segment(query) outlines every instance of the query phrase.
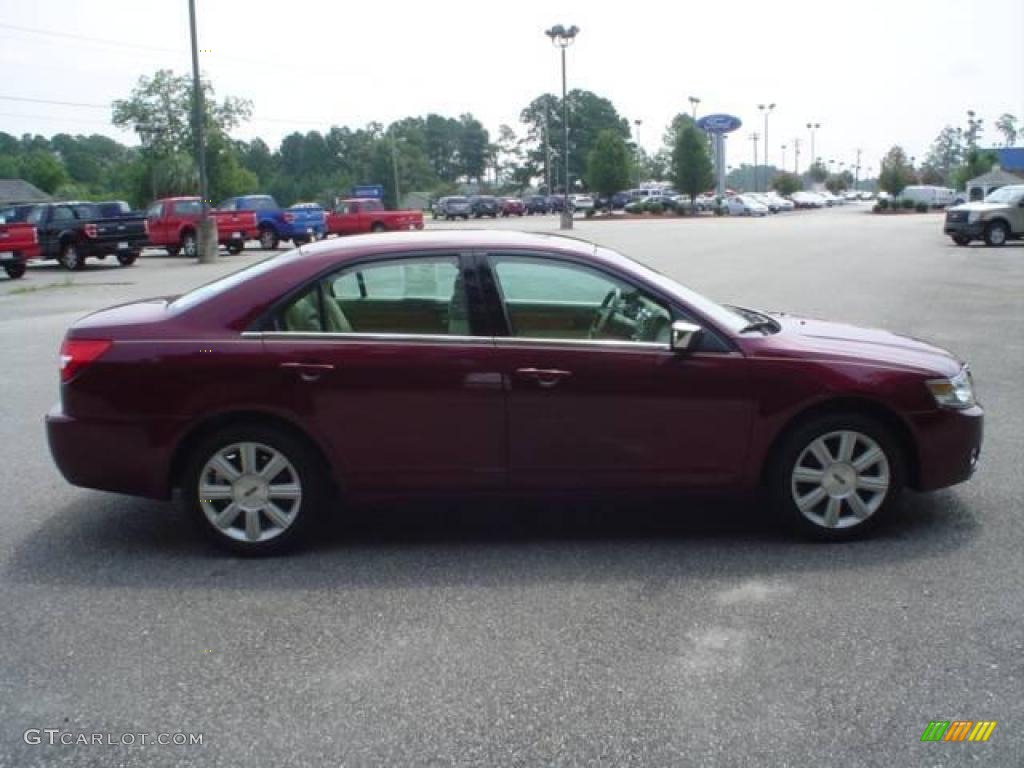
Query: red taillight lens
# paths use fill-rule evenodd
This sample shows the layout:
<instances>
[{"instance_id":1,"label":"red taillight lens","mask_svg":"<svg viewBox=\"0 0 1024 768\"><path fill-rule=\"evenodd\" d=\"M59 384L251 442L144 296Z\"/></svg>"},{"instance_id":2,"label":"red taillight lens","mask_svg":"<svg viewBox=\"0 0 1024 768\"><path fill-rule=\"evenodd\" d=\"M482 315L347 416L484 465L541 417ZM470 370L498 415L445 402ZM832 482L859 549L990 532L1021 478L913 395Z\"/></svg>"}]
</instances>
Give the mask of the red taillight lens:
<instances>
[{"instance_id":1,"label":"red taillight lens","mask_svg":"<svg viewBox=\"0 0 1024 768\"><path fill-rule=\"evenodd\" d=\"M37 229L33 227L32 232L32 240L33 244L38 244L39 240L38 239L38 233Z\"/></svg>"},{"instance_id":2,"label":"red taillight lens","mask_svg":"<svg viewBox=\"0 0 1024 768\"><path fill-rule=\"evenodd\" d=\"M147 219L145 220L144 221L144 230L146 235L148 235L150 231L148 219Z\"/></svg>"},{"instance_id":3,"label":"red taillight lens","mask_svg":"<svg viewBox=\"0 0 1024 768\"><path fill-rule=\"evenodd\" d=\"M112 340L90 339L65 339L60 349L60 364L61 382L67 382L72 378L82 369L96 360L108 350L112 344Z\"/></svg>"},{"instance_id":4,"label":"red taillight lens","mask_svg":"<svg viewBox=\"0 0 1024 768\"><path fill-rule=\"evenodd\" d=\"M97 238L97 228L95 224L86 224L83 228L83 232L86 237L93 238Z\"/></svg>"},{"instance_id":5,"label":"red taillight lens","mask_svg":"<svg viewBox=\"0 0 1024 768\"><path fill-rule=\"evenodd\" d=\"M283 214L284 221L288 223L292 223L295 219L295 215L287 212Z\"/></svg>"}]
</instances>

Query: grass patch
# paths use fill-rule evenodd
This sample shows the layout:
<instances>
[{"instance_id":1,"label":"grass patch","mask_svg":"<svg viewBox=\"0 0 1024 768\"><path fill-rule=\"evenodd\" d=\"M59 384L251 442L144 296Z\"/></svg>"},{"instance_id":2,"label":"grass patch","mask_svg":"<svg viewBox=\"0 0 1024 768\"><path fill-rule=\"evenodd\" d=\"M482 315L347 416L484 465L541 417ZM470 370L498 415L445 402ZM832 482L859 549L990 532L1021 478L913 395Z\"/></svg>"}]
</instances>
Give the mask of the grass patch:
<instances>
[{"instance_id":1,"label":"grass patch","mask_svg":"<svg viewBox=\"0 0 1024 768\"><path fill-rule=\"evenodd\" d=\"M63 282L57 283L51 283L43 285L21 285L7 292L9 295L26 294L55 289L73 287L75 284L69 276Z\"/></svg>"}]
</instances>

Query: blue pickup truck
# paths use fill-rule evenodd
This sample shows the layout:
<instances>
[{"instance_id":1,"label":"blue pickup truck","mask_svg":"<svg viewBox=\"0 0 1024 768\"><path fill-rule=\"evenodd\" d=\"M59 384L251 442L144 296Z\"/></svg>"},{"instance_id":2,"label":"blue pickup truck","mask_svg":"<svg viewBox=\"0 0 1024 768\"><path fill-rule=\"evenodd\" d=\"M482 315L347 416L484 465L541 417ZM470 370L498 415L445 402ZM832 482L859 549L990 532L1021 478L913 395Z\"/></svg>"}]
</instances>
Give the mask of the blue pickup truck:
<instances>
[{"instance_id":1,"label":"blue pickup truck","mask_svg":"<svg viewBox=\"0 0 1024 768\"><path fill-rule=\"evenodd\" d=\"M298 208L282 209L272 196L266 195L248 195L230 198L222 202L217 209L224 211L256 211L261 248L268 250L276 249L281 240L291 240L296 246L325 237L325 217L322 209L312 208Z\"/></svg>"}]
</instances>

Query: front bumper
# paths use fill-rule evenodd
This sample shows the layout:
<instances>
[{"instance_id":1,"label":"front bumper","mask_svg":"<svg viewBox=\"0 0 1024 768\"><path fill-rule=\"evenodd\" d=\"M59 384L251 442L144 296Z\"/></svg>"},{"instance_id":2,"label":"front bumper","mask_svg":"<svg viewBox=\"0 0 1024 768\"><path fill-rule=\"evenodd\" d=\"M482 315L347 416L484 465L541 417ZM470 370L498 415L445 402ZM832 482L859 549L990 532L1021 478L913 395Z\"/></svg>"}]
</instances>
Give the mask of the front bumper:
<instances>
[{"instance_id":1,"label":"front bumper","mask_svg":"<svg viewBox=\"0 0 1024 768\"><path fill-rule=\"evenodd\" d=\"M914 490L928 491L951 486L968 480L974 473L978 465L983 438L984 410L978 405L964 410L941 409L912 415L910 421L917 438L918 470L916 478L912 478Z\"/></svg>"},{"instance_id":2,"label":"front bumper","mask_svg":"<svg viewBox=\"0 0 1024 768\"><path fill-rule=\"evenodd\" d=\"M984 232L984 222L974 222L972 223L947 220L944 225L944 233L948 235L965 236L976 238L981 237Z\"/></svg>"},{"instance_id":3,"label":"front bumper","mask_svg":"<svg viewBox=\"0 0 1024 768\"><path fill-rule=\"evenodd\" d=\"M135 423L83 421L66 415L59 404L53 407L45 417L47 437L51 455L64 478L73 485L102 490L161 499L170 497L168 442L160 439L158 434Z\"/></svg>"}]
</instances>

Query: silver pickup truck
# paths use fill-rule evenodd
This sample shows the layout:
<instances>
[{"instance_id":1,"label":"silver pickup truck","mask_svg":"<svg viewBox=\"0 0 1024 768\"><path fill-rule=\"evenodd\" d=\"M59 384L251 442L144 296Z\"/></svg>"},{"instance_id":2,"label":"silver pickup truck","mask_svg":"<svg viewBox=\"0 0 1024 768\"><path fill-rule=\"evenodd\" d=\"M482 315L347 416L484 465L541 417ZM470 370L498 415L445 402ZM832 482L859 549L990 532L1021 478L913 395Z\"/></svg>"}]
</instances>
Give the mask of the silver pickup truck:
<instances>
[{"instance_id":1,"label":"silver pickup truck","mask_svg":"<svg viewBox=\"0 0 1024 768\"><path fill-rule=\"evenodd\" d=\"M1001 246L1011 239L1018 239L1024 237L1024 184L1002 187L992 192L982 201L963 204L947 209L946 217L943 231L958 245L965 246L975 239L982 239L988 246Z\"/></svg>"}]
</instances>

